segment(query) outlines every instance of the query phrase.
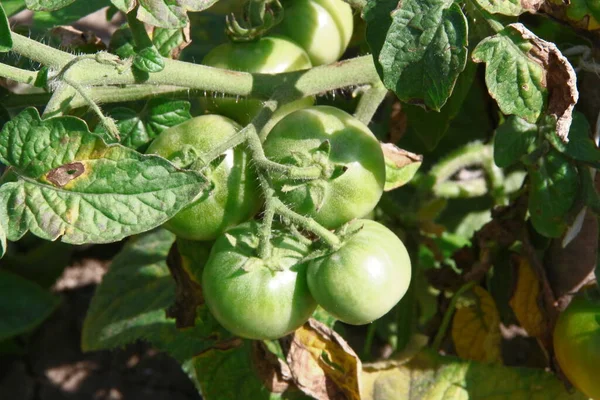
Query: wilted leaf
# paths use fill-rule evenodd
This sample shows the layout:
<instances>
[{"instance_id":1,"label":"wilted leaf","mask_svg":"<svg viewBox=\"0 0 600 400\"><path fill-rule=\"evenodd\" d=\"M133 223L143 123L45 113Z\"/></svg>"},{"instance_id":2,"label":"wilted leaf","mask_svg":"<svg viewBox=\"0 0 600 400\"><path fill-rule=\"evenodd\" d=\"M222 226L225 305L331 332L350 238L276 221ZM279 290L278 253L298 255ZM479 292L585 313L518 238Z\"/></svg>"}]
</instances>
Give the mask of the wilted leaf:
<instances>
[{"instance_id":1,"label":"wilted leaf","mask_svg":"<svg viewBox=\"0 0 600 400\"><path fill-rule=\"evenodd\" d=\"M545 0L476 0L480 7L492 14L501 14L511 16L517 16L525 12L535 12Z\"/></svg>"},{"instance_id":2,"label":"wilted leaf","mask_svg":"<svg viewBox=\"0 0 600 400\"><path fill-rule=\"evenodd\" d=\"M467 55L467 21L458 4L448 0L408 0L400 2L396 0L369 0L363 12L367 27L366 36L379 73L385 86L396 94L401 101L421 104L438 111L446 103L452 92L458 76L465 67Z\"/></svg>"},{"instance_id":3,"label":"wilted leaf","mask_svg":"<svg viewBox=\"0 0 600 400\"><path fill-rule=\"evenodd\" d=\"M509 116L504 123L497 128L494 140L494 158L496 165L502 168L508 167L516 163L525 155L534 149L538 133L538 129L537 125L529 123L523 119L515 116Z\"/></svg>"},{"instance_id":4,"label":"wilted leaf","mask_svg":"<svg viewBox=\"0 0 600 400\"><path fill-rule=\"evenodd\" d=\"M12 47L13 43L12 44L12 39L11 32L7 16L1 4L0 5L0 52L5 52L9 51Z\"/></svg>"},{"instance_id":5,"label":"wilted leaf","mask_svg":"<svg viewBox=\"0 0 600 400\"><path fill-rule=\"evenodd\" d=\"M422 164L423 157L399 148L393 144L389 143L382 143L381 146L385 159L386 173L386 180L384 188L385 191L389 191L407 184L413 177Z\"/></svg>"},{"instance_id":6,"label":"wilted leaf","mask_svg":"<svg viewBox=\"0 0 600 400\"><path fill-rule=\"evenodd\" d=\"M177 28L181 28L187 25L189 20L186 12L198 12L208 8L217 2L217 0L179 0L175 1L163 0L111 0L114 5L122 11L126 13L133 10L138 3L140 5L136 16L138 20L154 26L172 29Z\"/></svg>"},{"instance_id":7,"label":"wilted leaf","mask_svg":"<svg viewBox=\"0 0 600 400\"><path fill-rule=\"evenodd\" d=\"M552 374L540 369L517 368L486 364L463 360L453 357L443 357L428 351L423 351L407 363L399 367L393 363L387 368L378 367L373 369L370 364L366 364L363 370L361 399L366 400L462 400L501 399L524 400L586 400L580 393L568 393L563 384Z\"/></svg>"},{"instance_id":8,"label":"wilted leaf","mask_svg":"<svg viewBox=\"0 0 600 400\"><path fill-rule=\"evenodd\" d=\"M557 119L557 133L561 139L566 140L571 122L573 108L578 99L575 73L571 65L554 44L541 39L518 23L508 26L496 35L482 40L473 51L472 57L474 62L486 62L486 84L491 95L497 102L503 113L516 115L534 124L545 110Z\"/></svg>"},{"instance_id":9,"label":"wilted leaf","mask_svg":"<svg viewBox=\"0 0 600 400\"><path fill-rule=\"evenodd\" d=\"M97 243L112 242L154 228L170 218L202 192L206 186L205 179L199 174L189 171L180 171L167 161L157 156L146 156L120 145L106 145L100 138L89 132L85 122L75 117L61 117L42 120L34 107L25 110L5 125L0 135L0 160L11 168L15 179L0 186L0 215L7 215L6 234L9 240L19 240L28 230L43 239L54 240L62 236L62 241L77 244L92 242Z\"/></svg>"},{"instance_id":10,"label":"wilted leaf","mask_svg":"<svg viewBox=\"0 0 600 400\"><path fill-rule=\"evenodd\" d=\"M540 306L540 283L527 258L520 257L518 266L517 281L515 290L509 303L520 324L527 332L531 337L540 337L544 335L547 328L542 310Z\"/></svg>"},{"instance_id":11,"label":"wilted leaf","mask_svg":"<svg viewBox=\"0 0 600 400\"><path fill-rule=\"evenodd\" d=\"M457 309L454 315L452 326L452 337L457 354L462 358L490 363L501 363L501 335L499 327L500 323L500 317L493 298L487 291L479 286L475 286L472 291L474 297L472 303L468 306Z\"/></svg>"},{"instance_id":12,"label":"wilted leaf","mask_svg":"<svg viewBox=\"0 0 600 400\"><path fill-rule=\"evenodd\" d=\"M36 284L14 274L0 270L0 341L15 335L23 333L35 327L48 317L52 313L59 303L59 299Z\"/></svg>"},{"instance_id":13,"label":"wilted leaf","mask_svg":"<svg viewBox=\"0 0 600 400\"><path fill-rule=\"evenodd\" d=\"M67 48L74 52L94 53L106 49L105 45L99 37L97 37L95 33L90 31L83 32L70 26L58 26L51 29L50 32L51 37L57 39L57 45L61 48Z\"/></svg>"},{"instance_id":14,"label":"wilted leaf","mask_svg":"<svg viewBox=\"0 0 600 400\"><path fill-rule=\"evenodd\" d=\"M360 399L360 383L359 379L361 368L361 363L359 358L341 336L320 322L311 319L292 334L284 338L282 346L287 356L287 362L294 381L300 390L312 397L325 400L330 399Z\"/></svg>"},{"instance_id":15,"label":"wilted leaf","mask_svg":"<svg viewBox=\"0 0 600 400\"><path fill-rule=\"evenodd\" d=\"M564 156L551 148L549 153L537 161L536 165L528 168L530 177L529 211L533 225L538 232L547 237L557 237L561 236L567 225L566 215L574 203L578 191L579 181L577 168Z\"/></svg>"},{"instance_id":16,"label":"wilted leaf","mask_svg":"<svg viewBox=\"0 0 600 400\"><path fill-rule=\"evenodd\" d=\"M188 23L185 27L176 29L154 28L152 40L157 49L162 56L175 59L178 59L181 51L191 43L190 34L190 27Z\"/></svg>"},{"instance_id":17,"label":"wilted leaf","mask_svg":"<svg viewBox=\"0 0 600 400\"><path fill-rule=\"evenodd\" d=\"M39 11L51 11L60 9L69 5L75 2L77 0L25 0L25 4L30 10Z\"/></svg>"}]
</instances>

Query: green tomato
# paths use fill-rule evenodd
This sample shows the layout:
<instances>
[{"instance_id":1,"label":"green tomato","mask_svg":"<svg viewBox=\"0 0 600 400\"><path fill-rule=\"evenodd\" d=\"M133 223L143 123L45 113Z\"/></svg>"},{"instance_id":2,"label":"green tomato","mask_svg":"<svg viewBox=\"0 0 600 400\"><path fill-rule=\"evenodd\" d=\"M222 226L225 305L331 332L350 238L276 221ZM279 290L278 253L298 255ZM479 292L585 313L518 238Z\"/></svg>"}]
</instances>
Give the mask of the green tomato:
<instances>
[{"instance_id":1,"label":"green tomato","mask_svg":"<svg viewBox=\"0 0 600 400\"><path fill-rule=\"evenodd\" d=\"M249 166L250 159L242 145L225 152L223 156L204 168L198 167L209 180L211 187L210 191L182 210L166 223L165 227L180 237L191 240L212 240L230 227L246 221L256 214L262 203L255 170ZM240 128L233 120L217 115L206 115L194 118L162 132L148 148L147 154L157 154L174 162L201 156L236 133ZM191 167L196 168L192 162Z\"/></svg>"},{"instance_id":2,"label":"green tomato","mask_svg":"<svg viewBox=\"0 0 600 400\"><path fill-rule=\"evenodd\" d=\"M354 21L351 7L342 0L295 0L285 5L283 21L277 26L276 31L292 39L307 51L313 66L317 66L337 61L344 53L352 36Z\"/></svg>"},{"instance_id":3,"label":"green tomato","mask_svg":"<svg viewBox=\"0 0 600 400\"><path fill-rule=\"evenodd\" d=\"M241 337L262 340L279 338L293 331L305 323L316 308L316 303L310 294L306 280L306 264L300 262L308 253L309 249L290 234L285 232L274 230L272 240L273 248L271 257L266 261L258 257L258 223L253 222L238 226L228 231L216 241L202 274L202 289L207 306L216 319L228 330Z\"/></svg>"},{"instance_id":4,"label":"green tomato","mask_svg":"<svg viewBox=\"0 0 600 400\"><path fill-rule=\"evenodd\" d=\"M310 59L304 50L299 46L286 38L273 36L275 37L264 37L256 41L240 43L226 43L212 49L204 58L203 64L213 67L253 73L275 74L311 68ZM262 107L262 101L255 99L243 99L227 98L216 96L202 99L203 106L210 112L226 116L245 126L252 120ZM285 105L274 114L272 123L279 120L292 111L312 105L315 100L311 97L307 97Z\"/></svg>"},{"instance_id":5,"label":"green tomato","mask_svg":"<svg viewBox=\"0 0 600 400\"><path fill-rule=\"evenodd\" d=\"M355 218L360 218L371 212L381 198L385 181L385 162L379 142L365 124L343 111L330 106L315 106L291 113L276 124L268 135L264 145L265 155L271 160L279 163L298 166L319 165L323 172L320 178L304 182L292 182L274 175L274 184L281 200L297 212L311 217L327 228L334 229Z\"/></svg>"},{"instance_id":6,"label":"green tomato","mask_svg":"<svg viewBox=\"0 0 600 400\"><path fill-rule=\"evenodd\" d=\"M407 251L401 240L391 231L379 223L369 220L355 220L345 227L349 233L338 250L310 262L307 272L309 289L316 301L327 311L342 322L354 325L367 324L381 317L397 304L407 291L411 278L411 262Z\"/></svg>"},{"instance_id":7,"label":"green tomato","mask_svg":"<svg viewBox=\"0 0 600 400\"><path fill-rule=\"evenodd\" d=\"M561 368L569 380L582 392L587 396L594 399L600 399L600 382L598 372L600 365L600 302L589 299L584 296L579 296L574 298L565 311L559 317L554 332L554 348L556 357Z\"/></svg>"}]
</instances>

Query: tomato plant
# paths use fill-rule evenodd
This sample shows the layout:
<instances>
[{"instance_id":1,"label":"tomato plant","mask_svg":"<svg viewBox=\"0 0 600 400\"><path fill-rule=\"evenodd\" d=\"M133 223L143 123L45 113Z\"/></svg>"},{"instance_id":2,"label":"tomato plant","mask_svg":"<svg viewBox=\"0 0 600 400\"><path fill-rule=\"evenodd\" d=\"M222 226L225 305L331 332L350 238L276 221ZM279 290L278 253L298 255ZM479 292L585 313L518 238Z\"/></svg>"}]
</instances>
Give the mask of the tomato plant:
<instances>
[{"instance_id":1,"label":"tomato plant","mask_svg":"<svg viewBox=\"0 0 600 400\"><path fill-rule=\"evenodd\" d=\"M199 170L206 176L210 183L211 190L179 212L165 224L166 228L182 238L193 240L213 240L228 228L249 220L258 210L261 204L256 175L249 165L249 158L245 150L240 147L228 150L216 162L204 165L202 158L213 148L233 135L240 129L239 125L225 117L217 115L206 115L194 118L164 131L155 139L147 150L147 154L157 154L171 161L187 163L186 167Z\"/></svg>"},{"instance_id":2,"label":"tomato plant","mask_svg":"<svg viewBox=\"0 0 600 400\"><path fill-rule=\"evenodd\" d=\"M308 284L311 292L319 304L339 320L352 325L360 325L369 323L381 317L397 304L407 291L411 278L411 263L408 253L401 240L392 232L384 226L372 220L355 220L346 227L351 232L342 242L341 247L332 253L312 261L308 269Z\"/></svg>"},{"instance_id":3,"label":"tomato plant","mask_svg":"<svg viewBox=\"0 0 600 400\"><path fill-rule=\"evenodd\" d=\"M544 398L578 400L600 396L594 380L598 358L598 281L600 130L600 12L595 1L381 0L144 0L137 1L3 0L0 5L0 360L1 397L22 399L24 386L12 382L36 382L35 392L83 398L140 396L119 374L147 375L148 357L158 366L153 385L143 381L145 397L224 399L428 399L459 390L462 398ZM127 357L82 356L83 352L122 348ZM87 378L80 386L53 369L57 366ZM70 329L85 308L83 329ZM37 352L53 355L51 364Z\"/></svg>"},{"instance_id":4,"label":"tomato plant","mask_svg":"<svg viewBox=\"0 0 600 400\"><path fill-rule=\"evenodd\" d=\"M579 295L572 301L568 307L560 316L557 322L554 333L554 348L556 356L562 370L574 385L590 398L600 398L600 385L594 372L600 362L600 303Z\"/></svg>"},{"instance_id":5,"label":"tomato plant","mask_svg":"<svg viewBox=\"0 0 600 400\"><path fill-rule=\"evenodd\" d=\"M215 242L202 276L202 288L207 305L215 317L225 328L242 337L254 339L277 339L291 332L306 322L317 306L309 291L306 279L306 264L301 262L308 252L308 247L284 232L274 232L272 253L267 259L261 258L257 251L258 241L256 224L238 225Z\"/></svg>"},{"instance_id":6,"label":"tomato plant","mask_svg":"<svg viewBox=\"0 0 600 400\"><path fill-rule=\"evenodd\" d=\"M336 228L354 218L363 217L373 209L382 195L385 177L385 165L379 143L368 127L350 115L336 108L328 106L316 106L291 113L274 126L264 144L264 150L267 157L276 162L300 166L317 165L322 169L320 178L305 182L292 182L282 179L276 185L284 202L289 203L293 209L302 214L309 215L321 224L329 228Z\"/></svg>"}]
</instances>

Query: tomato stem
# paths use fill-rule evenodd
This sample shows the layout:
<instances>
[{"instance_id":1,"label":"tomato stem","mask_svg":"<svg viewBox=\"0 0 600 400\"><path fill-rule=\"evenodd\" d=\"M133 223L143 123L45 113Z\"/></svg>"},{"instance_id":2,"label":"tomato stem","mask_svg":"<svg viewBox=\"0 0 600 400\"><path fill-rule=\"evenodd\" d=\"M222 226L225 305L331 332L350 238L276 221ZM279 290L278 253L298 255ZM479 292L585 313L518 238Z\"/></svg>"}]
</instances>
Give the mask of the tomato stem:
<instances>
[{"instance_id":1,"label":"tomato stem","mask_svg":"<svg viewBox=\"0 0 600 400\"><path fill-rule=\"evenodd\" d=\"M369 124L380 105L386 97L388 90L381 82L378 82L365 91L362 95L354 114L354 116L366 125Z\"/></svg>"}]
</instances>

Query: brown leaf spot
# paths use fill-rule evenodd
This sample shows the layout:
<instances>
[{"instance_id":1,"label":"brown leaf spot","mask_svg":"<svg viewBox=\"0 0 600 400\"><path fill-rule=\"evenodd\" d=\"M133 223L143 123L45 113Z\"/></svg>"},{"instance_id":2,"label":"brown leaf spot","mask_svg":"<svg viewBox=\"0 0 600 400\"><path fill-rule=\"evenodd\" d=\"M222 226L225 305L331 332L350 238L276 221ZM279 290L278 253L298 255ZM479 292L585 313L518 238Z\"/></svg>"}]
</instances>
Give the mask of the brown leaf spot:
<instances>
[{"instance_id":1,"label":"brown leaf spot","mask_svg":"<svg viewBox=\"0 0 600 400\"><path fill-rule=\"evenodd\" d=\"M572 113L579 96L576 85L576 75L573 68L567 59L562 54L555 44L546 41L539 38L520 23L508 25L521 34L523 38L529 41L533 46L529 54L544 68L545 74L545 85L548 90L548 110L549 114L555 116L557 120L557 134L564 142L568 141L568 134L572 119Z\"/></svg>"},{"instance_id":2,"label":"brown leaf spot","mask_svg":"<svg viewBox=\"0 0 600 400\"><path fill-rule=\"evenodd\" d=\"M356 400L360 399L360 383L359 378L362 365L359 358L341 336L325 325L313 319L311 319L292 334L282 339L282 347L287 354L287 361L294 381L299 389L306 394L315 398L325 400L340 400L345 399Z\"/></svg>"},{"instance_id":3,"label":"brown leaf spot","mask_svg":"<svg viewBox=\"0 0 600 400\"><path fill-rule=\"evenodd\" d=\"M75 162L63 165L52 170L47 173L46 180L59 187L64 187L66 184L80 176L85 172L85 166L80 162Z\"/></svg>"},{"instance_id":4,"label":"brown leaf spot","mask_svg":"<svg viewBox=\"0 0 600 400\"><path fill-rule=\"evenodd\" d=\"M408 165L418 162L422 162L423 156L409 152L398 147L391 143L381 143L381 148L386 159L393 161L397 168L402 168Z\"/></svg>"},{"instance_id":5,"label":"brown leaf spot","mask_svg":"<svg viewBox=\"0 0 600 400\"><path fill-rule=\"evenodd\" d=\"M275 355L266 349L262 341L253 341L252 346L252 361L255 368L255 371L266 388L268 388L270 392L277 393L282 393L290 387L291 373L286 363Z\"/></svg>"}]
</instances>

